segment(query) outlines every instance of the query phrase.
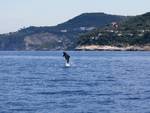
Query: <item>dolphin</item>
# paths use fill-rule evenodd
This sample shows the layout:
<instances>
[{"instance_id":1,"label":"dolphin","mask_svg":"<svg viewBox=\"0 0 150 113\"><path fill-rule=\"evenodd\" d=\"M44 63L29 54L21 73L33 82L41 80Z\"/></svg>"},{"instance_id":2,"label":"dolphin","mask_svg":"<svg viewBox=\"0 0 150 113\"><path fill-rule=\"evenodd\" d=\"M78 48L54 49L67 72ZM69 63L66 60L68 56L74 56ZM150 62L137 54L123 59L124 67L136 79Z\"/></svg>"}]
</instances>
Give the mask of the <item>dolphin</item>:
<instances>
[{"instance_id":1,"label":"dolphin","mask_svg":"<svg viewBox=\"0 0 150 113\"><path fill-rule=\"evenodd\" d=\"M70 59L70 54L69 56L66 52L63 52L63 56L65 59L68 64Z\"/></svg>"}]
</instances>

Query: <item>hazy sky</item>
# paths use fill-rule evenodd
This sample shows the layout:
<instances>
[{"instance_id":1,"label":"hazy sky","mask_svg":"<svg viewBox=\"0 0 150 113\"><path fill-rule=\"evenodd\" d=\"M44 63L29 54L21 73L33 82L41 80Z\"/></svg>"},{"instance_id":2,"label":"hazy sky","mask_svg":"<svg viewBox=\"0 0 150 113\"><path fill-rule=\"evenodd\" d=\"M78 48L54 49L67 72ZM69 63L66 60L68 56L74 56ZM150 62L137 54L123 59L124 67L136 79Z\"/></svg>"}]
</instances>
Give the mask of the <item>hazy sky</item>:
<instances>
[{"instance_id":1,"label":"hazy sky","mask_svg":"<svg viewBox=\"0 0 150 113\"><path fill-rule=\"evenodd\" d=\"M103 12L112 14L129 15L136 15L144 13L150 11L150 0L0 0L0 33L5 33L15 31L21 28L31 26L51 26L65 21L82 13L89 12Z\"/></svg>"}]
</instances>

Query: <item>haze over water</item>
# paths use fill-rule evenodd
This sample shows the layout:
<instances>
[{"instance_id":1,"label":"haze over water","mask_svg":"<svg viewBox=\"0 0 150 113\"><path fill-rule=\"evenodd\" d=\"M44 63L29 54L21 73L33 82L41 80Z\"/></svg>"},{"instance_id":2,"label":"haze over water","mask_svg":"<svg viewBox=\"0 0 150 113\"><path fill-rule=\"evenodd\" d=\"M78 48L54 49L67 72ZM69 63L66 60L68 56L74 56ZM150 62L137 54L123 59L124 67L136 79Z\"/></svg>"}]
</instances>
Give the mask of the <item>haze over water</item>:
<instances>
[{"instance_id":1,"label":"haze over water","mask_svg":"<svg viewBox=\"0 0 150 113\"><path fill-rule=\"evenodd\" d=\"M69 52L71 55L72 66L69 68L64 68L64 60L62 57L62 52L0 52L0 112L3 113L118 113L148 113L150 110L149 105L150 107L150 68L150 52Z\"/></svg>"}]
</instances>

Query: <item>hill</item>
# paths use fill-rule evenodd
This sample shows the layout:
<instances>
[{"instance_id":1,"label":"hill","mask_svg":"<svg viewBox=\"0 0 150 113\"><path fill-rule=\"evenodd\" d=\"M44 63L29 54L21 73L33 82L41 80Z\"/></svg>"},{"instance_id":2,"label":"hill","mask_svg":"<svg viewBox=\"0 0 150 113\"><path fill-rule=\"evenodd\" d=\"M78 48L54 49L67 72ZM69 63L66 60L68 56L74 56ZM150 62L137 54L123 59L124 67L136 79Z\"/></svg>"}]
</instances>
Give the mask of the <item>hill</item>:
<instances>
[{"instance_id":1,"label":"hill","mask_svg":"<svg viewBox=\"0 0 150 113\"><path fill-rule=\"evenodd\" d=\"M115 47L116 50L124 50L150 50L150 13L145 13L147 14L139 15L134 17L130 17L126 20L118 23L112 23L108 25L101 29L97 29L91 32L85 34L81 36L80 37L78 41L78 50L79 48L80 50L82 45L82 50L85 46L97 45L98 49L105 49L104 46L107 46L107 49L114 49L111 47ZM95 48L96 50L96 47Z\"/></svg>"},{"instance_id":2,"label":"hill","mask_svg":"<svg viewBox=\"0 0 150 113\"><path fill-rule=\"evenodd\" d=\"M108 24L112 22L117 22L125 18L124 16L111 15L103 13L86 13L82 14L62 24L60 24L56 27L65 28L70 28L68 29L72 28L85 27L103 27Z\"/></svg>"},{"instance_id":3,"label":"hill","mask_svg":"<svg viewBox=\"0 0 150 113\"><path fill-rule=\"evenodd\" d=\"M50 26L41 27L37 27L33 26L26 28L21 29L15 32L13 32L6 34L1 34L0 37L0 50L63 50L74 49L76 45L76 42L77 38L80 34L88 32L94 29L103 27L108 24L112 22L118 22L124 19L125 17L122 16L110 15L102 13L84 13L68 21L63 23L56 26L48 27Z\"/></svg>"}]
</instances>

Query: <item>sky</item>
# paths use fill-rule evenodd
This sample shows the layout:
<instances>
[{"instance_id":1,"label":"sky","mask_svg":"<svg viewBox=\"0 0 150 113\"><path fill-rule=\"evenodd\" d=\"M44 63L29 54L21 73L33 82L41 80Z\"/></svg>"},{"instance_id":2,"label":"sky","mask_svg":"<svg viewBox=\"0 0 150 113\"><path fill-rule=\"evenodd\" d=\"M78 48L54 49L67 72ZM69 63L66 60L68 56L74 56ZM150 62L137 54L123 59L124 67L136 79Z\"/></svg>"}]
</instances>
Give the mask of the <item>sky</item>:
<instances>
[{"instance_id":1,"label":"sky","mask_svg":"<svg viewBox=\"0 0 150 113\"><path fill-rule=\"evenodd\" d=\"M150 0L0 0L0 34L4 33L13 32L20 29L21 28L31 26L53 26L66 21L74 17L83 13L99 12L103 12L108 14L125 15L125 16L130 15L137 15L142 14L148 12L150 12L150 8L149 3L150 5Z\"/></svg>"}]
</instances>

